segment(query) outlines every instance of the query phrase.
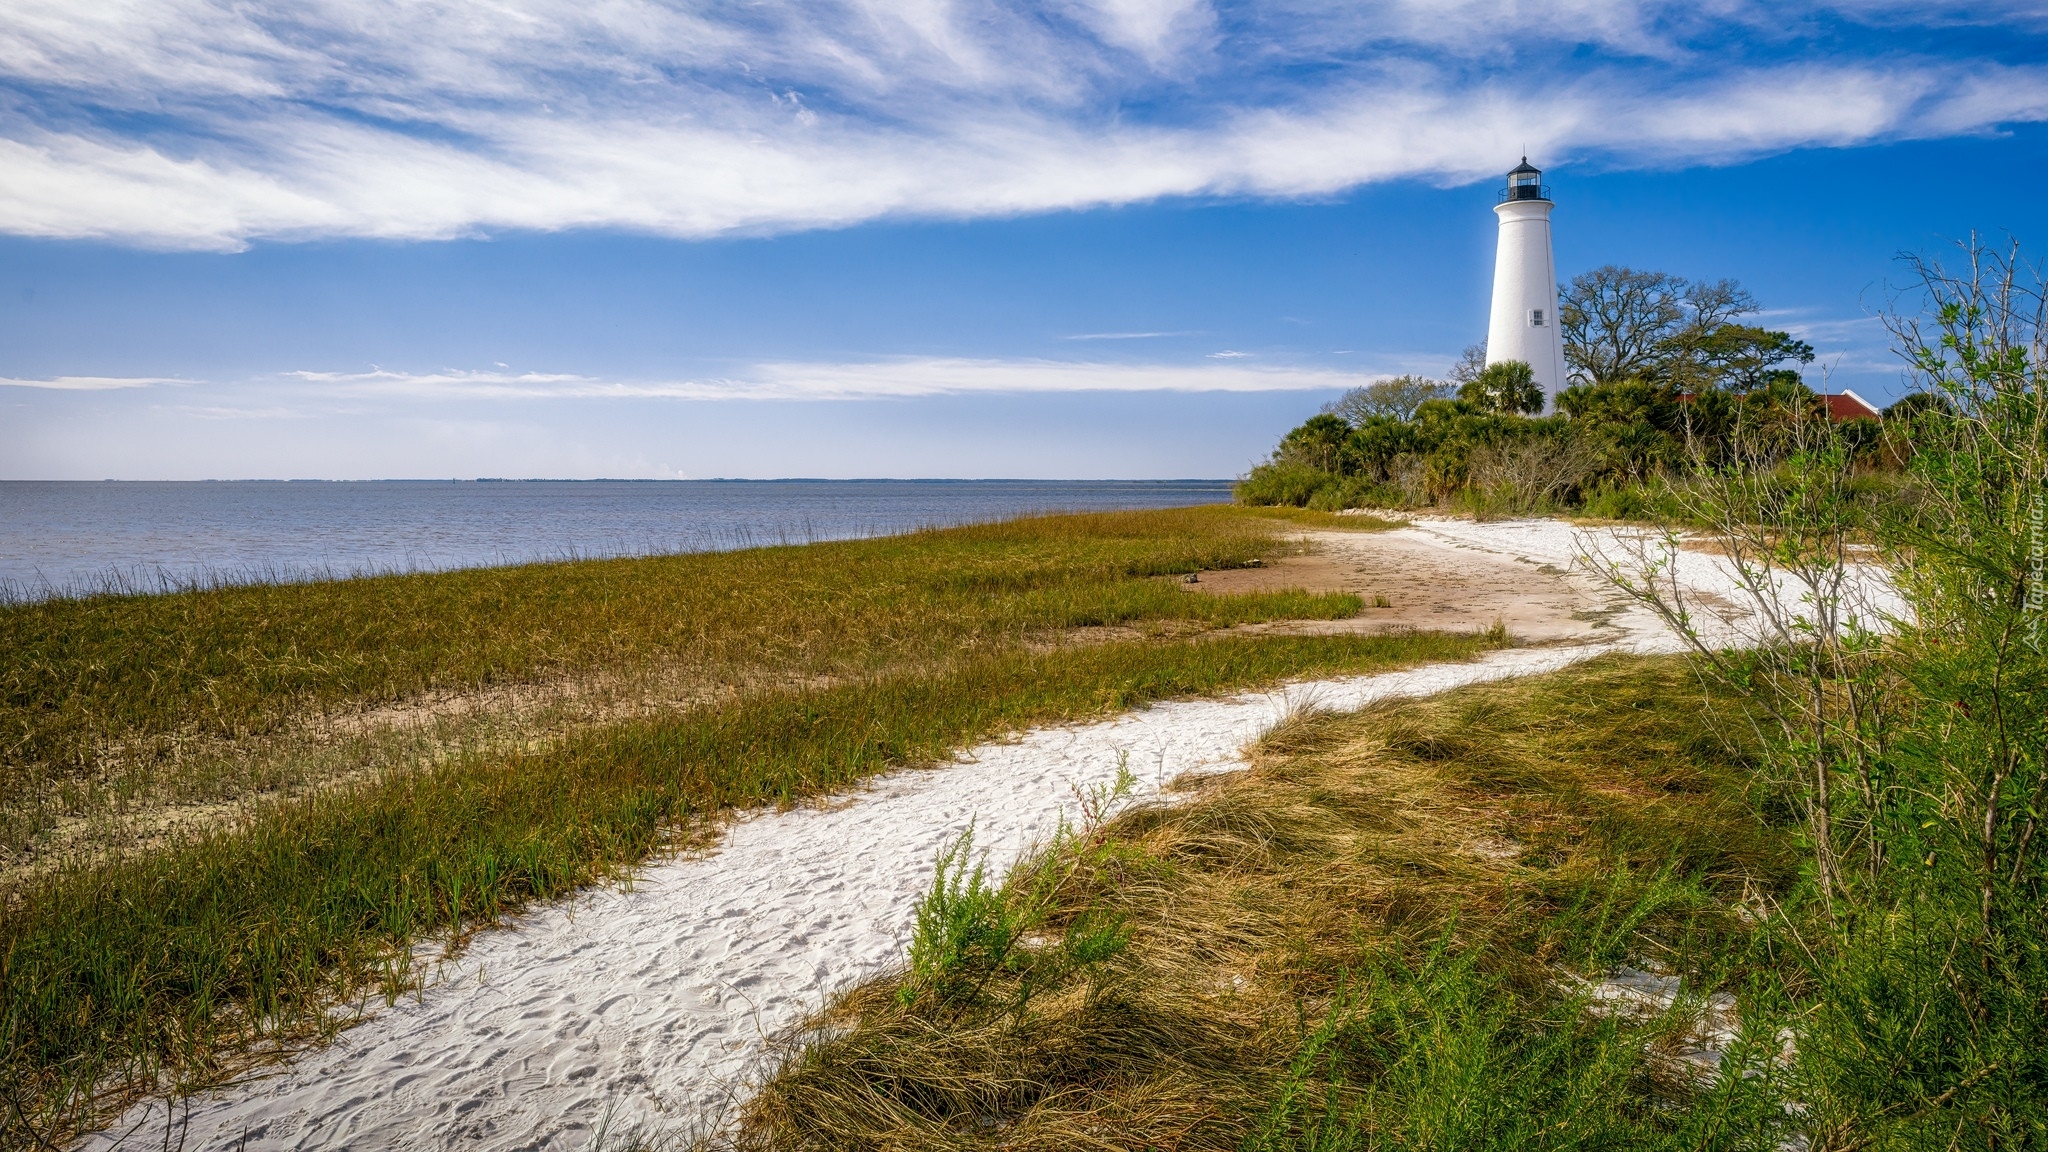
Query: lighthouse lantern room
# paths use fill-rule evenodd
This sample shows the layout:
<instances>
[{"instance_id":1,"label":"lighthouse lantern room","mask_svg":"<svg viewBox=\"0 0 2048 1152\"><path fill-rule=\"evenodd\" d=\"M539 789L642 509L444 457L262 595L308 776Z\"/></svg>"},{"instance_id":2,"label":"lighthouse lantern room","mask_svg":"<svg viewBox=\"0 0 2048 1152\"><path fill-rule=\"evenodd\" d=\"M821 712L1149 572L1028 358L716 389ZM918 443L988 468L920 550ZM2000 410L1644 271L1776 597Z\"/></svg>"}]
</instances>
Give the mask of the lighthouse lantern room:
<instances>
[{"instance_id":1,"label":"lighthouse lantern room","mask_svg":"<svg viewBox=\"0 0 2048 1152\"><path fill-rule=\"evenodd\" d=\"M1507 174L1507 186L1501 190L1494 210L1500 223L1487 348L1487 364L1518 360L1529 364L1549 403L1565 383L1561 335L1557 319L1557 283L1552 252L1550 217L1554 205L1540 170L1524 159Z\"/></svg>"}]
</instances>

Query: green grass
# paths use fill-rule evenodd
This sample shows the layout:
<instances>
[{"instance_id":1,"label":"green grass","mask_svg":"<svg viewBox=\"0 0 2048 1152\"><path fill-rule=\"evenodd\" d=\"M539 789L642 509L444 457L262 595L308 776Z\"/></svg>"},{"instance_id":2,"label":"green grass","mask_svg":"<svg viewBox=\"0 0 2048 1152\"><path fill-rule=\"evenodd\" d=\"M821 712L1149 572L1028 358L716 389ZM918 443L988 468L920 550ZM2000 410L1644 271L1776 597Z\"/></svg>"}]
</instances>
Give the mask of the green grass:
<instances>
[{"instance_id":1,"label":"green grass","mask_svg":"<svg viewBox=\"0 0 2048 1152\"><path fill-rule=\"evenodd\" d=\"M1238 565L1272 551L1287 521L1212 508L1038 518L876 539L683 556L566 562L287 585L224 587L159 595L103 596L0 606L0 757L10 789L35 774L89 772L96 748L134 737L186 732L233 737L264 730L306 711L405 699L428 689L469 688L657 660L681 661L709 676L852 674L1008 639L1030 630L1165 619L1222 624L1284 612L1342 613L1342 606L1183 597L1156 576Z\"/></svg>"},{"instance_id":2,"label":"green grass","mask_svg":"<svg viewBox=\"0 0 2048 1152\"><path fill-rule=\"evenodd\" d=\"M1138 810L1075 834L1014 874L998 898L936 887L930 898L999 929L1021 909L1043 942L1034 949L960 951L946 973L913 966L849 993L753 1099L731 1144L747 1149L1138 1148L1264 1152L1352 1149L1775 1149L1788 1123L1775 1091L1771 1023L1786 986L1772 939L1739 909L1796 886L1799 858L1788 829L1761 818L1751 800L1754 761L1726 736L1680 661L1611 657L1571 671L1343 715L1298 717L1267 738L1248 771L1203 786L1187 804ZM1685 1008L1638 1017L1589 1011L1575 978L1596 977L1623 963L1679 974L1693 991L1734 990L1764 1038L1712 1081L1695 1080L1667 1056L1691 1022Z\"/></svg>"},{"instance_id":3,"label":"green grass","mask_svg":"<svg viewBox=\"0 0 2048 1152\"><path fill-rule=\"evenodd\" d=\"M265 1043L307 1041L340 1026L334 1007L410 987L409 948L423 938L459 938L525 904L627 874L635 864L710 827L731 806L799 801L888 768L937 761L959 747L1015 728L1111 712L1155 699L1472 656L1498 636L1305 637L1179 636L1050 647L1031 642L1049 629L1150 620L1199 623L1355 613L1356 598L1288 594L1227 598L1191 597L1154 574L1243 563L1278 546L1271 527L1234 513L1198 512L1062 518L760 554L574 564L273 589L235 589L16 608L9 627L40 637L29 658L13 649L11 675L42 693L64 675L80 675L80 697L13 709L31 744L82 756L103 735L215 725L228 734L289 722L305 710L392 697L430 686L683 650L742 683L733 702L626 722L593 724L526 748L471 749L437 764L410 763L289 801L252 807L236 824L131 855L65 866L15 887L0 910L0 1077L10 1088L5 1142L32 1143L82 1129L136 1092L164 1084L205 1085ZM833 672L816 687L749 687L744 677L767 669ZM155 676L136 662L182 651Z\"/></svg>"},{"instance_id":4,"label":"green grass","mask_svg":"<svg viewBox=\"0 0 2048 1152\"><path fill-rule=\"evenodd\" d=\"M303 774L317 749L288 746L309 721L437 694L552 685L599 677L613 684L657 680L672 696L729 697L733 691L939 666L965 655L1016 649L1072 629L1109 624L1202 629L1276 618L1337 618L1357 612L1355 597L1290 593L1222 598L1187 596L1163 576L1236 565L1282 550L1294 520L1209 508L1047 517L877 539L715 554L559 563L278 586L221 587L154 596L107 596L0 607L0 855L27 850L57 821L171 798L205 800ZM294 760L294 765L239 765L237 756ZM287 746L265 751L261 741L274 736Z\"/></svg>"}]
</instances>

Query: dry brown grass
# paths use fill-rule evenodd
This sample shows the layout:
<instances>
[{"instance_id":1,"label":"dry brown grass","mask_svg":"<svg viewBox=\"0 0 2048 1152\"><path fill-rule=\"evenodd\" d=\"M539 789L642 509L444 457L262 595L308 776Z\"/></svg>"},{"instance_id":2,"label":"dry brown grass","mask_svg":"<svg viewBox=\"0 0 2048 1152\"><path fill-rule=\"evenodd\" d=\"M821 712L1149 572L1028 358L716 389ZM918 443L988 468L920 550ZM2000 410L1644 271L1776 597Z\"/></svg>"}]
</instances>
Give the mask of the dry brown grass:
<instances>
[{"instance_id":1,"label":"dry brown grass","mask_svg":"<svg viewBox=\"0 0 2048 1152\"><path fill-rule=\"evenodd\" d=\"M1360 985L1385 998L1443 954L1472 957L1471 978L1567 1035L1618 1036L1555 1014L1564 974L1631 962L1682 972L1710 987L1731 977L1722 958L1751 932L1736 903L1790 882L1791 856L1744 798L1749 775L1674 661L1612 658L1571 672L1342 715L1298 716L1257 745L1248 770L1191 783L1183 803L1138 808L1066 845L1055 925L1119 916L1131 931L1125 951L1018 1006L999 969L973 1005L938 1004L906 974L858 988L792 1040L728 1143L743 1149L1106 1148L1211 1149L1290 1146L1303 1127L1285 1096L1358 1106L1378 1144L1399 1130L1388 1070L1369 1056L1393 1042L1352 1037L1352 1054L1324 1069L1318 1022L1352 1018ZM1688 1089L1659 1074L1640 1036L1596 1051L1628 1086L1677 1098Z\"/></svg>"}]
</instances>

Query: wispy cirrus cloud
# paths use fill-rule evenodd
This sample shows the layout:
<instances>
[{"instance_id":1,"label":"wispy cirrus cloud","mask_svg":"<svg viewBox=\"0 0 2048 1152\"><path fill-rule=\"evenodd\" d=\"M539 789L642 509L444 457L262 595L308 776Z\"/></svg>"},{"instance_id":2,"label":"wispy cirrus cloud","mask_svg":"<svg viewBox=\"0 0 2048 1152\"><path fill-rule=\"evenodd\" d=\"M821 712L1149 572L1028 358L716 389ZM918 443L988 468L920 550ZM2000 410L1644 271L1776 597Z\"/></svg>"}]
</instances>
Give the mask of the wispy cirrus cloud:
<instances>
[{"instance_id":1,"label":"wispy cirrus cloud","mask_svg":"<svg viewBox=\"0 0 2048 1152\"><path fill-rule=\"evenodd\" d=\"M261 237L447 237L501 229L625 228L685 237L836 226L903 216L975 217L1201 195L1321 196L1369 181L1407 177L1456 182L1490 174L1524 144L1544 158L1591 157L1618 164L1716 161L1799 147L1968 132L2048 117L2048 32L2036 7L2018 4L1628 0L1402 0L1376 5L1290 0L1227 6L1207 0L925 0L804 0L756 7L673 0L507 0L487 6L372 0L131 0L121 5L19 0L0 13L0 231L179 247L232 248ZM1915 27L1945 29L1937 49L1900 34Z\"/></svg>"},{"instance_id":2,"label":"wispy cirrus cloud","mask_svg":"<svg viewBox=\"0 0 2048 1152\"><path fill-rule=\"evenodd\" d=\"M109 377L87 376L59 376L50 378L30 379L0 377L0 387L7 387L62 391L105 391L144 388L158 385L188 383L180 379L163 377Z\"/></svg>"},{"instance_id":3,"label":"wispy cirrus cloud","mask_svg":"<svg viewBox=\"0 0 2048 1152\"><path fill-rule=\"evenodd\" d=\"M581 375L454 370L417 373L380 369L354 373L300 371L283 374L320 395L362 398L484 400L592 398L773 401L901 399L947 395L1100 392L1266 392L1344 389L1382 378L1375 374L1297 366L1249 367L1230 365L1127 364L1046 360L908 357L856 362L794 362L761 364L730 374L681 379L623 380Z\"/></svg>"}]
</instances>

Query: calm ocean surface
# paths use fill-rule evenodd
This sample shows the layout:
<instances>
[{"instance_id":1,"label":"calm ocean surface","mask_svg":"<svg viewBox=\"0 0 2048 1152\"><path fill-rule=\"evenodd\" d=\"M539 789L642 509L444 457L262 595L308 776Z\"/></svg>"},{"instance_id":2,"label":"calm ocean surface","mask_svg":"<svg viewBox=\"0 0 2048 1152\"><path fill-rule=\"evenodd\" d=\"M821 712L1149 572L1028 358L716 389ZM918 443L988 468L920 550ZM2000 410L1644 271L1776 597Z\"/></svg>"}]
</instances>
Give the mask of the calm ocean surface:
<instances>
[{"instance_id":1,"label":"calm ocean surface","mask_svg":"<svg viewBox=\"0 0 2048 1152\"><path fill-rule=\"evenodd\" d=\"M565 558L711 550L882 534L1048 511L1171 507L1229 501L1229 481L412 481L74 482L0 481L0 596L17 599L118 587L152 591L198 580L258 581L398 570L437 569Z\"/></svg>"}]
</instances>

